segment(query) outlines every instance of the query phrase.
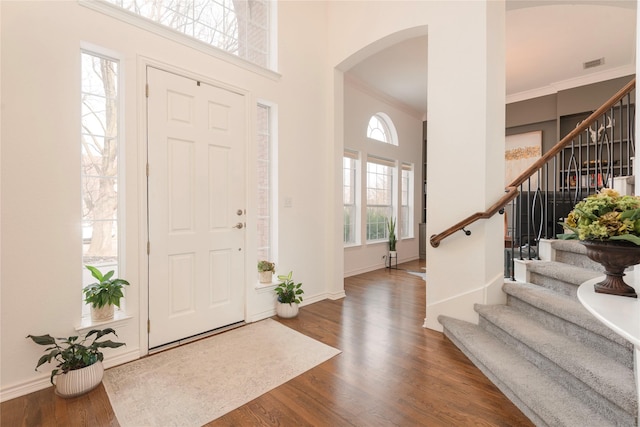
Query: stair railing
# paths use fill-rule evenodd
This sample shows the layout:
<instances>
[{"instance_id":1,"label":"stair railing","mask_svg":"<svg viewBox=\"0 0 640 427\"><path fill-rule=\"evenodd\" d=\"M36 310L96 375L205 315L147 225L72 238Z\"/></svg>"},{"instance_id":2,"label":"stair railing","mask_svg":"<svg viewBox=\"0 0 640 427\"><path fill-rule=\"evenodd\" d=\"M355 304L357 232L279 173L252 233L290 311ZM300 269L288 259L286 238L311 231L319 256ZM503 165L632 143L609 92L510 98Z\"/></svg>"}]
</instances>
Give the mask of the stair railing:
<instances>
[{"instance_id":1,"label":"stair railing","mask_svg":"<svg viewBox=\"0 0 640 427\"><path fill-rule=\"evenodd\" d=\"M553 238L563 229L556 223L567 215L576 203L588 194L597 192L600 188L613 185L613 177L631 176L635 149L634 141L635 99L635 77L604 104L575 126L568 134L530 166L505 188L505 194L485 211L476 213L462 220L443 231L430 237L430 245L436 249L444 239L458 231L464 231L466 235L472 234L466 227L481 219L489 219L497 213L505 214L505 208L510 204L511 220L507 231L511 236L511 248L519 247L521 259L524 247L530 258L536 255L532 248L542 238Z\"/></svg>"}]
</instances>

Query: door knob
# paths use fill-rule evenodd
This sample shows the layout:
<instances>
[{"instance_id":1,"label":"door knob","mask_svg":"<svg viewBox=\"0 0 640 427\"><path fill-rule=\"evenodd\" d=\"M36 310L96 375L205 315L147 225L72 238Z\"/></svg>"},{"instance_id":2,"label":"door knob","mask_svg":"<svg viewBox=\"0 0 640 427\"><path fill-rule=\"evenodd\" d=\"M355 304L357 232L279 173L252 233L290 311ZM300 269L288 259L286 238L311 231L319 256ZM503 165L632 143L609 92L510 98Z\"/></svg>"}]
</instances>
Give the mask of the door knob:
<instances>
[{"instance_id":1,"label":"door knob","mask_svg":"<svg viewBox=\"0 0 640 427\"><path fill-rule=\"evenodd\" d=\"M244 226L242 222L239 222L234 226L232 228L242 229Z\"/></svg>"}]
</instances>

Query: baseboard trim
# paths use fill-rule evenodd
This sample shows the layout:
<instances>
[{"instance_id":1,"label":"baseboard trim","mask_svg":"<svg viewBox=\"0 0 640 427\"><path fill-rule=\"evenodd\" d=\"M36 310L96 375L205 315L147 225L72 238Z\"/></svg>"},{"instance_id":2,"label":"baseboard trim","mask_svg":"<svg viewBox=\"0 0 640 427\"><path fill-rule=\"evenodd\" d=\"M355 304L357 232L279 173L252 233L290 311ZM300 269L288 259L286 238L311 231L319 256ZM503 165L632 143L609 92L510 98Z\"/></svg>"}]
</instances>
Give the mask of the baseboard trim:
<instances>
[{"instance_id":1,"label":"baseboard trim","mask_svg":"<svg viewBox=\"0 0 640 427\"><path fill-rule=\"evenodd\" d=\"M18 383L5 387L0 390L0 402L3 402L51 387L53 387L50 382L50 373L48 372L38 373L38 377L31 380ZM125 353L109 358L105 358L104 365L105 369L136 360L140 358L140 354L139 349L134 349Z\"/></svg>"}]
</instances>

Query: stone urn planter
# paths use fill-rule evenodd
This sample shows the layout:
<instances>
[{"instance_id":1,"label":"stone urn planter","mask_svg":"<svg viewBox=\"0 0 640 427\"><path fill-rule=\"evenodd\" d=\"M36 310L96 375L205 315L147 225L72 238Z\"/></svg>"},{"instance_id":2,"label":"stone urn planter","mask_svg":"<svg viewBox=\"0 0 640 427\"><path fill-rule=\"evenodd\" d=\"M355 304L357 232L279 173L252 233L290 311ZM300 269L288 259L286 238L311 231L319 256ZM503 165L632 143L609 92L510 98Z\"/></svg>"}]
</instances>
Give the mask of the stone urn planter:
<instances>
[{"instance_id":1,"label":"stone urn planter","mask_svg":"<svg viewBox=\"0 0 640 427\"><path fill-rule=\"evenodd\" d=\"M592 260L602 265L605 269L605 280L594 285L594 292L637 298L637 294L634 288L625 283L623 279L625 269L629 267L640 263L640 247L632 243L620 241L597 241L585 240L580 242L587 248L587 256Z\"/></svg>"}]
</instances>

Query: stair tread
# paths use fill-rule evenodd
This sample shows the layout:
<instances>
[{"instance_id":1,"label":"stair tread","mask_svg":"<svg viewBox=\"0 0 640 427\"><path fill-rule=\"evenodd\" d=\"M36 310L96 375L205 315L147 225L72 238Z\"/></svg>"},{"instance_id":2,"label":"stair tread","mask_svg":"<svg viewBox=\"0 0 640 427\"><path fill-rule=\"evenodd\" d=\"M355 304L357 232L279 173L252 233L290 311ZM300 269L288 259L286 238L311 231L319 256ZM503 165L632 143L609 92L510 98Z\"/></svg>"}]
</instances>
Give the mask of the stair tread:
<instances>
[{"instance_id":1,"label":"stair tread","mask_svg":"<svg viewBox=\"0 0 640 427\"><path fill-rule=\"evenodd\" d=\"M605 337L610 340L626 347L631 351L633 345L606 326L585 309L584 307L576 298L561 294L550 289L534 284L505 281L503 288L504 292L529 304L565 320L573 323L587 330Z\"/></svg>"},{"instance_id":2,"label":"stair tread","mask_svg":"<svg viewBox=\"0 0 640 427\"><path fill-rule=\"evenodd\" d=\"M635 412L637 407L634 375L633 370L593 349L577 341L569 339L563 334L546 328L523 314L518 310L512 307L501 305L485 305L475 304L476 311L483 317L499 327L519 341L523 343L579 379L583 382L624 407L627 412Z\"/></svg>"},{"instance_id":3,"label":"stair tread","mask_svg":"<svg viewBox=\"0 0 640 427\"><path fill-rule=\"evenodd\" d=\"M479 326L467 322L440 315L437 320L444 326L445 332L471 360L480 364L479 368L508 396L516 396L526 408L520 408L526 413L532 413L549 425L560 426L597 425L602 427L614 424L570 392L541 369L524 359L513 349Z\"/></svg>"},{"instance_id":4,"label":"stair tread","mask_svg":"<svg viewBox=\"0 0 640 427\"><path fill-rule=\"evenodd\" d=\"M539 274L566 282L578 286L587 281L603 275L603 273L554 261L539 261L528 264L528 268L531 273Z\"/></svg>"}]
</instances>

